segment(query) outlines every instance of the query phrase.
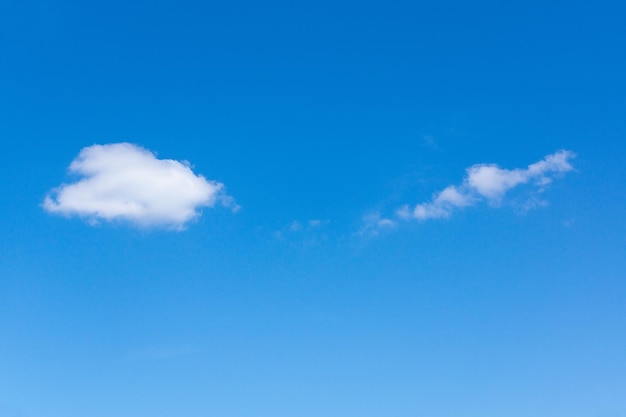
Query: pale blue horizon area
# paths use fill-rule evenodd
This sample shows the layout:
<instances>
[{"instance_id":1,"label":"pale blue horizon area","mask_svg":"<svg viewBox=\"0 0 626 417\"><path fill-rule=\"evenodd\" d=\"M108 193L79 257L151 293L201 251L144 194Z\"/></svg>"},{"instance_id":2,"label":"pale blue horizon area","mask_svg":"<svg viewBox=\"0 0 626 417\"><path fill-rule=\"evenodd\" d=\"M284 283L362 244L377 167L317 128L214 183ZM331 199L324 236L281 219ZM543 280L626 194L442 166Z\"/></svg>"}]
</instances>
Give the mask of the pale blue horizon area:
<instances>
[{"instance_id":1,"label":"pale blue horizon area","mask_svg":"<svg viewBox=\"0 0 626 417\"><path fill-rule=\"evenodd\" d=\"M400 416L461 417L626 417L626 28L626 6L620 2L336 2L108 2L97 4L66 1L0 0L0 196L0 417L377 417ZM206 207L182 228L147 227L49 213L43 201L55 187L77 180L66 170L84 147L127 141L156 153L158 158L188 161L194 172L223 185L239 207ZM499 201L483 201L453 210L447 218L400 220L397 209L431 201L447 186L463 184L467 167L493 163L506 170L523 169L562 149L575 153L571 171L555 174L543 189L530 183L511 190Z\"/></svg>"}]
</instances>

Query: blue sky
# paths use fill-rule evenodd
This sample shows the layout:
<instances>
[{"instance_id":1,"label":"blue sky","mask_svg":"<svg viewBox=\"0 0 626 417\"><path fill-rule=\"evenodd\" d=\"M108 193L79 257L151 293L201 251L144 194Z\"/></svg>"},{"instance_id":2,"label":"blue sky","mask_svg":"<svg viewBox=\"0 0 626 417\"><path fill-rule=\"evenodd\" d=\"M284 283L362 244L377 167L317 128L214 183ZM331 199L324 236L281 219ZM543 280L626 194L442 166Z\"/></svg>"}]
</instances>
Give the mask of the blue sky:
<instances>
[{"instance_id":1,"label":"blue sky","mask_svg":"<svg viewBox=\"0 0 626 417\"><path fill-rule=\"evenodd\" d=\"M0 417L89 417L250 416L613 417L626 416L626 167L626 80L626 7L620 2L320 2L108 2L93 4L66 1L4 0L0 2L0 179Z\"/></svg>"}]
</instances>

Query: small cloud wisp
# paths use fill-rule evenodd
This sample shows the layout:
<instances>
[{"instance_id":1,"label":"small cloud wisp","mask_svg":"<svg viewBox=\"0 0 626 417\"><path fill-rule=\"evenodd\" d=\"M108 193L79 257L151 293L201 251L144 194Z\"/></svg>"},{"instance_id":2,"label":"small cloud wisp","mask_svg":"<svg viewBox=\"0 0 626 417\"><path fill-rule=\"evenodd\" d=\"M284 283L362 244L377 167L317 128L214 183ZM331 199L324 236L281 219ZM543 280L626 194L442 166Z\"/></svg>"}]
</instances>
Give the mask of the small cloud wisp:
<instances>
[{"instance_id":1,"label":"small cloud wisp","mask_svg":"<svg viewBox=\"0 0 626 417\"><path fill-rule=\"evenodd\" d=\"M168 159L158 159L154 153L142 147L127 142L84 147L69 167L69 173L80 176L76 182L64 184L50 191L43 201L43 208L49 213L80 216L91 222L122 220L141 227L161 227L182 229L186 223L200 215L199 208L204 207L212 207L218 202L235 210L238 208L230 197L224 193L224 184L207 180L203 176L195 174L187 162Z\"/></svg>"},{"instance_id":2,"label":"small cloud wisp","mask_svg":"<svg viewBox=\"0 0 626 417\"><path fill-rule=\"evenodd\" d=\"M430 201L418 204L413 209L406 205L402 207L396 212L397 216L403 219L413 219L422 220L442 218L448 218L455 210L474 205L485 200L492 204L499 204L508 191L523 184L530 184L540 193L547 185L551 183L555 175L574 170L569 161L575 157L574 152L562 150L548 156L524 169L516 169L510 170L501 168L495 164L476 164L466 169L466 175L461 185L451 185L434 195Z\"/></svg>"}]
</instances>

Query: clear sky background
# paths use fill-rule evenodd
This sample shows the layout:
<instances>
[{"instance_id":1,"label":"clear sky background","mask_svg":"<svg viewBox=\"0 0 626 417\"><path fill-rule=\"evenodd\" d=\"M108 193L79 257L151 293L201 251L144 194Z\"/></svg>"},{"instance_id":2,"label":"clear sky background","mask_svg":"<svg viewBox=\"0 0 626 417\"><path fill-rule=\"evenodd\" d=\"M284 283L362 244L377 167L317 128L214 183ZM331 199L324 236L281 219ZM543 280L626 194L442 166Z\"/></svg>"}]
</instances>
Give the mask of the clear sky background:
<instances>
[{"instance_id":1,"label":"clear sky background","mask_svg":"<svg viewBox=\"0 0 626 417\"><path fill-rule=\"evenodd\" d=\"M429 2L131 1L95 2L0 0L0 8L0 276L0 417L369 417L408 416L449 417L624 417L626 410L626 6L620 1ZM164 196L152 173L122 189L130 202L141 189L164 217L190 206L190 216L165 224L146 217L103 219L97 215L64 208L59 187L82 179L67 169L83 149L96 144L128 143L124 149L143 154L154 173L161 172L155 156L169 161L187 175L202 175L210 186L224 185L218 193L209 187L197 203L172 207L188 190L174 182ZM466 168L500 166L500 194L482 195ZM559 170L525 170L559 151L571 152ZM438 193L452 185L460 194L446 200ZM419 217L419 204L433 215ZM108 174L130 177L115 167Z\"/></svg>"}]
</instances>

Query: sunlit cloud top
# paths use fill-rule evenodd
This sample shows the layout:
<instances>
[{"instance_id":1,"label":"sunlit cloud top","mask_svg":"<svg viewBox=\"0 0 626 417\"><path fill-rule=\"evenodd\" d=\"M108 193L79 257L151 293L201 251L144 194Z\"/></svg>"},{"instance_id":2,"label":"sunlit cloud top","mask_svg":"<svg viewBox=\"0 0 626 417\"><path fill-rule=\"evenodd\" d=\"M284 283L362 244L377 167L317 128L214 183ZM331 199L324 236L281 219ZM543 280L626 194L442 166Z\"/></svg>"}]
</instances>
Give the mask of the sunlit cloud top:
<instances>
[{"instance_id":1,"label":"sunlit cloud top","mask_svg":"<svg viewBox=\"0 0 626 417\"><path fill-rule=\"evenodd\" d=\"M128 143L114 143L116 144L95 145L84 148L69 166L69 172L80 177L75 182L64 184L50 191L43 201L43 208L50 213L82 217L91 222L120 220L139 226L181 229L190 221L199 216L201 207L213 207L217 202L236 208L232 199L224 193L224 184L208 180L192 171L188 162L168 159L158 159L153 152L139 146Z\"/></svg>"}]
</instances>

